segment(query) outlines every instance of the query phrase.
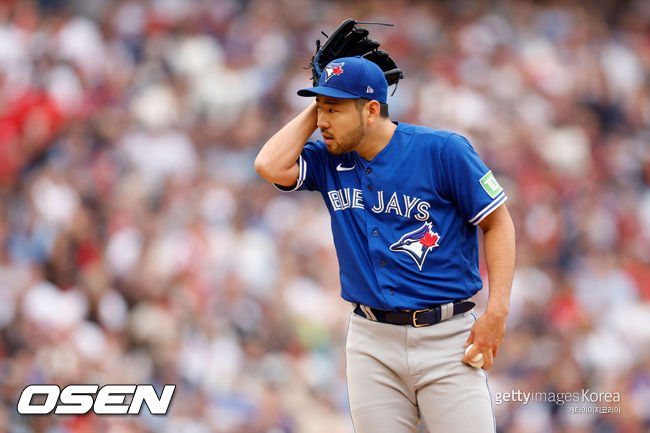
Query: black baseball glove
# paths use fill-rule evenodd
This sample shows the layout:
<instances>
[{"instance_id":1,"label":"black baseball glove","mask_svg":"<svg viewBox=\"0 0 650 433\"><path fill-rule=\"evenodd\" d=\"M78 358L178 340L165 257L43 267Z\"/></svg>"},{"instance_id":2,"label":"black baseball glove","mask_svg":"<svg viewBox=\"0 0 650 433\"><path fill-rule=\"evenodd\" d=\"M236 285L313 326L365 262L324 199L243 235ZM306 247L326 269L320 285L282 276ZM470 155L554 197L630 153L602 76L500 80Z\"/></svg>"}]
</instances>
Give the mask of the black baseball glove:
<instances>
[{"instance_id":1,"label":"black baseball glove","mask_svg":"<svg viewBox=\"0 0 650 433\"><path fill-rule=\"evenodd\" d=\"M393 24L361 22L348 18L340 24L337 28L329 37L324 33L327 39L322 46L319 39L316 43L316 53L312 58L309 66L312 71L313 86L317 86L320 77L327 64L333 60L343 57L361 56L377 64L384 72L388 85L397 84L399 80L403 78L403 74L401 70L387 52L379 49L380 43L376 40L368 38L369 33L368 29L356 27L357 24L375 24L392 26Z\"/></svg>"}]
</instances>

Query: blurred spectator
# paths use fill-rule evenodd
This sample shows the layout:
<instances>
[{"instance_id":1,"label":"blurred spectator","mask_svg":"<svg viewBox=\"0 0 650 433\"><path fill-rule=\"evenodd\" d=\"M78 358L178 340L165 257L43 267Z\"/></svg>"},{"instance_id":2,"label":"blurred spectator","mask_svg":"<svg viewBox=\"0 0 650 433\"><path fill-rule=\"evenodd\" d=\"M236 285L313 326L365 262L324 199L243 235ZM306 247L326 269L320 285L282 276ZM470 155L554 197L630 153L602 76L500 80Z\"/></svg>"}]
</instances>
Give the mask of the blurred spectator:
<instances>
[{"instance_id":1,"label":"blurred spectator","mask_svg":"<svg viewBox=\"0 0 650 433\"><path fill-rule=\"evenodd\" d=\"M318 195L284 196L255 176L252 159L263 142L307 102L294 94L309 81L308 63L321 30L328 33L346 17L393 22L395 28L373 27L371 32L397 60L407 76L389 102L393 119L464 132L495 171L510 196L508 206L517 227L518 257L508 333L491 374L495 392L524 391L621 393L620 412L595 413L594 407L539 401L527 404L512 402L496 405L498 432L641 432L650 429L650 19L650 3L640 0L617 2L418 1L318 2L313 0L187 1L152 0L0 1L0 425L8 432L35 433L90 432L351 433L347 404L343 351L349 308L338 296L337 266L326 211ZM15 410L20 391L30 383L174 383L179 386L167 417L22 417Z\"/></svg>"}]
</instances>

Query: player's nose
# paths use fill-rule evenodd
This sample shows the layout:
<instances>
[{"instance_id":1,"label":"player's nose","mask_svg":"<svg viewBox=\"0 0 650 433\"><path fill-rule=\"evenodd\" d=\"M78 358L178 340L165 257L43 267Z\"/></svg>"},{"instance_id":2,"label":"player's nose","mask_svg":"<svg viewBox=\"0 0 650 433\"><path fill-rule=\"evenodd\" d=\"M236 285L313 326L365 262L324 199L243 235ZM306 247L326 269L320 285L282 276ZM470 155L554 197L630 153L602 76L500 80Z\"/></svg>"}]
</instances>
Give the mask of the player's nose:
<instances>
[{"instance_id":1,"label":"player's nose","mask_svg":"<svg viewBox=\"0 0 650 433\"><path fill-rule=\"evenodd\" d=\"M322 114L319 114L318 116L317 123L317 127L322 130L325 130L329 128L330 126L329 122L326 120Z\"/></svg>"}]
</instances>

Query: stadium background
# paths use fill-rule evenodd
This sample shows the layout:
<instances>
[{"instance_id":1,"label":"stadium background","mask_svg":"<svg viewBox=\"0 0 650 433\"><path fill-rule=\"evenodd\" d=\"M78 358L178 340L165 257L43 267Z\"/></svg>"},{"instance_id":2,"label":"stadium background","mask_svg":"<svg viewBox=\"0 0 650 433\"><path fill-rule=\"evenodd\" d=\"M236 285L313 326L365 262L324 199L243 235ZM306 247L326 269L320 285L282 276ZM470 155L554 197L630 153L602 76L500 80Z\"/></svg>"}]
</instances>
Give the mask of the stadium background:
<instances>
[{"instance_id":1,"label":"stadium background","mask_svg":"<svg viewBox=\"0 0 650 433\"><path fill-rule=\"evenodd\" d=\"M351 433L346 396L343 349L349 306L339 299L337 268L326 210L318 194L282 195L255 175L252 160L264 141L308 102L294 91L309 84L307 65L321 30L330 31L346 17L393 22L396 28L372 27L372 32L403 68L406 76L390 101L391 118L459 132L469 137L509 194L508 206L516 225L518 256L507 335L490 375L492 392L622 392L621 403L504 403L496 407L498 432L650 432L650 3L643 1L390 1L242 0L62 1L0 1L0 431L16 433L146 432L217 433ZM31 383L173 383L179 385L168 417L20 417L15 409L20 390Z\"/></svg>"}]
</instances>

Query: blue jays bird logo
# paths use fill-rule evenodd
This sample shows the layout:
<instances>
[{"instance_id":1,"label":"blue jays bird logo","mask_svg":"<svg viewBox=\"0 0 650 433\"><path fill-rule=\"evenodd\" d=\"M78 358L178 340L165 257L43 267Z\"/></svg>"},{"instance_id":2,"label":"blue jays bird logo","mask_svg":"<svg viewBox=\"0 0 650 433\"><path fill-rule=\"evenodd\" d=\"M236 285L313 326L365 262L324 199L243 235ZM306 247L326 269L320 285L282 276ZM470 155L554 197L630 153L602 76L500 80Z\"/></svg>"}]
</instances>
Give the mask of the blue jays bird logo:
<instances>
[{"instance_id":1,"label":"blue jays bird logo","mask_svg":"<svg viewBox=\"0 0 650 433\"><path fill-rule=\"evenodd\" d=\"M440 236L432 230L432 222L425 222L422 226L415 230L405 234L396 242L390 246L390 250L396 252L405 252L411 256L421 271L425 258L431 249L439 246L438 243Z\"/></svg>"},{"instance_id":2,"label":"blue jays bird logo","mask_svg":"<svg viewBox=\"0 0 650 433\"><path fill-rule=\"evenodd\" d=\"M326 75L325 82L327 82L332 76L339 75L343 73L343 70L344 62L341 62L337 63L331 63L326 66L325 71Z\"/></svg>"}]
</instances>

